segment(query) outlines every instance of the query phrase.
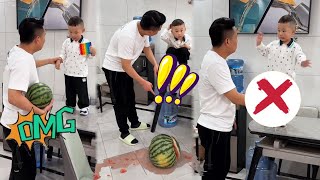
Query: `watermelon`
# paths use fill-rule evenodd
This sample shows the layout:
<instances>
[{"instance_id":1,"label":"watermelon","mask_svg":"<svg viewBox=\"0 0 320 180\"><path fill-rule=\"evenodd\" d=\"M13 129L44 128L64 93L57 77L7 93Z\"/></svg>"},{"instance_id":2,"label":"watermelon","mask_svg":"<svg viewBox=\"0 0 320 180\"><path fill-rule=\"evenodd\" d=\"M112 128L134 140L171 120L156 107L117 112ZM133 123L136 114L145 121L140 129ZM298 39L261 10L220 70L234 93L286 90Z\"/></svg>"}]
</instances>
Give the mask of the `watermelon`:
<instances>
[{"instance_id":1,"label":"watermelon","mask_svg":"<svg viewBox=\"0 0 320 180\"><path fill-rule=\"evenodd\" d=\"M41 109L45 108L46 106L50 104L51 101L53 96L52 91L50 88L50 87L43 83L35 83L29 87L25 96L32 104Z\"/></svg>"},{"instance_id":2,"label":"watermelon","mask_svg":"<svg viewBox=\"0 0 320 180\"><path fill-rule=\"evenodd\" d=\"M178 143L174 137L164 134L159 134L152 139L149 148L149 158L153 165L160 168L169 168L175 165L175 164L180 157L180 147Z\"/></svg>"}]
</instances>

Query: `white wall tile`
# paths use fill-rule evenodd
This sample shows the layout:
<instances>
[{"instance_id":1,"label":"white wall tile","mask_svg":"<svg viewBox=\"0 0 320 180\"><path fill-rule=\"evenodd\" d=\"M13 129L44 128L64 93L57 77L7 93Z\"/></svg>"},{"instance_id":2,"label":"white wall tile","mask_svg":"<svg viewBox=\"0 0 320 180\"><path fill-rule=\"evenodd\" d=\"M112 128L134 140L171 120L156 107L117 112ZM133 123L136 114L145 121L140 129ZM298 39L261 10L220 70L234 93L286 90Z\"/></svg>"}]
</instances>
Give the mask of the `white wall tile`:
<instances>
[{"instance_id":1,"label":"white wall tile","mask_svg":"<svg viewBox=\"0 0 320 180\"><path fill-rule=\"evenodd\" d=\"M100 13L101 11L100 22L103 25L122 25L126 23L127 21L127 5L126 0L122 0L112 1L101 0Z\"/></svg>"},{"instance_id":2,"label":"white wall tile","mask_svg":"<svg viewBox=\"0 0 320 180\"><path fill-rule=\"evenodd\" d=\"M103 48L101 49L100 50L100 58L99 65L98 63L99 68L102 68L103 63L106 51L108 50Z\"/></svg>"},{"instance_id":3,"label":"white wall tile","mask_svg":"<svg viewBox=\"0 0 320 180\"><path fill-rule=\"evenodd\" d=\"M61 70L57 71L59 70L53 70L55 71L54 76L54 83L55 81L53 91L54 95L60 95L64 96L65 94L64 75L63 71L64 73L63 65L61 69Z\"/></svg>"},{"instance_id":4,"label":"white wall tile","mask_svg":"<svg viewBox=\"0 0 320 180\"><path fill-rule=\"evenodd\" d=\"M38 71L39 81L48 85L52 90L54 89L54 85L56 82L54 80L54 76L55 70L54 72L55 67L52 65L48 65L38 68ZM63 85L65 84L61 84L59 85Z\"/></svg>"},{"instance_id":5,"label":"white wall tile","mask_svg":"<svg viewBox=\"0 0 320 180\"><path fill-rule=\"evenodd\" d=\"M300 89L301 97L302 103L301 101L301 106L311 106L320 107L319 97L318 93L320 88L320 77L318 76L305 76L301 75L300 77L299 74L296 78L296 82Z\"/></svg>"},{"instance_id":6,"label":"white wall tile","mask_svg":"<svg viewBox=\"0 0 320 180\"><path fill-rule=\"evenodd\" d=\"M5 24L6 22L5 26L6 32L17 32L17 28L16 15L16 2L14 1L9 1L5 3Z\"/></svg>"},{"instance_id":7,"label":"white wall tile","mask_svg":"<svg viewBox=\"0 0 320 180\"><path fill-rule=\"evenodd\" d=\"M59 56L61 52L63 42L67 39L68 33L66 30L61 30L63 31L56 31L54 34L54 56Z\"/></svg>"},{"instance_id":8,"label":"white wall tile","mask_svg":"<svg viewBox=\"0 0 320 180\"><path fill-rule=\"evenodd\" d=\"M88 92L91 99L96 99L96 67L89 67L89 72L90 72L88 76L88 80L87 78L88 82L87 82L88 84Z\"/></svg>"},{"instance_id":9,"label":"white wall tile","mask_svg":"<svg viewBox=\"0 0 320 180\"><path fill-rule=\"evenodd\" d=\"M296 70L297 75L298 74L307 75L315 75L319 76L320 74L319 70L320 66L320 62L318 60L320 56L320 52L318 47L320 47L320 36L317 36L313 37L300 37L298 38L298 42L302 48L307 57L308 60L309 58L312 62L312 68L303 68L298 66Z\"/></svg>"},{"instance_id":10,"label":"white wall tile","mask_svg":"<svg viewBox=\"0 0 320 180\"><path fill-rule=\"evenodd\" d=\"M96 31L97 27L97 19L96 21L97 16L96 5L97 1L95 0L83 0L82 3L82 13L81 15L83 20L85 24L85 28L87 32L89 32Z\"/></svg>"},{"instance_id":11,"label":"white wall tile","mask_svg":"<svg viewBox=\"0 0 320 180\"><path fill-rule=\"evenodd\" d=\"M212 16L213 20L212 18L213 21L218 18L223 17L229 17L229 1L223 1L217 0L213 0L212 6L213 10ZM210 24L212 23L211 21Z\"/></svg>"},{"instance_id":12,"label":"white wall tile","mask_svg":"<svg viewBox=\"0 0 320 180\"><path fill-rule=\"evenodd\" d=\"M0 33L3 32L5 32L5 25L6 27L5 20L5 3L0 1L0 25L1 23L0 29Z\"/></svg>"},{"instance_id":13,"label":"white wall tile","mask_svg":"<svg viewBox=\"0 0 320 180\"><path fill-rule=\"evenodd\" d=\"M208 36L209 28L212 22L212 16L213 10L212 8L213 4L212 0L201 0L197 1L194 1L193 16L194 17L193 22L193 35L197 37L199 36L203 36L207 37Z\"/></svg>"},{"instance_id":14,"label":"white wall tile","mask_svg":"<svg viewBox=\"0 0 320 180\"><path fill-rule=\"evenodd\" d=\"M100 35L99 42L100 48L98 54L99 52L99 62L100 66L102 66L104 58L105 53L109 45L109 43L112 37L116 30L120 28L122 26L118 25L114 26L110 26L100 25L99 27L100 33L99 37Z\"/></svg>"},{"instance_id":15,"label":"white wall tile","mask_svg":"<svg viewBox=\"0 0 320 180\"><path fill-rule=\"evenodd\" d=\"M167 43L166 43L160 38L161 32L160 32L154 37L155 47L155 53L166 53L167 47ZM163 27L162 29L164 29Z\"/></svg>"},{"instance_id":16,"label":"white wall tile","mask_svg":"<svg viewBox=\"0 0 320 180\"><path fill-rule=\"evenodd\" d=\"M141 16L148 10L145 5L144 5L146 1L149 1L147 0L129 0L131 1L127 1L128 10L128 14L127 21L131 21L132 20L134 16Z\"/></svg>"},{"instance_id":17,"label":"white wall tile","mask_svg":"<svg viewBox=\"0 0 320 180\"><path fill-rule=\"evenodd\" d=\"M83 34L85 38L89 40L91 43L92 41L92 45L95 45L97 42L97 38L96 34L98 34L96 32L92 32L88 31L89 32L86 32Z\"/></svg>"},{"instance_id":18,"label":"white wall tile","mask_svg":"<svg viewBox=\"0 0 320 180\"><path fill-rule=\"evenodd\" d=\"M146 11L151 10L156 10L164 14L165 15L168 22L169 24L169 21L173 21L173 20L176 16L176 5L177 1L175 0L160 0L162 1L156 0L145 0L145 5ZM166 27L168 26L163 26Z\"/></svg>"},{"instance_id":19,"label":"white wall tile","mask_svg":"<svg viewBox=\"0 0 320 180\"><path fill-rule=\"evenodd\" d=\"M191 33L191 31L190 31L193 26L192 24L193 22L193 14L192 16L193 9L193 5L189 4L187 0L177 0L176 17L177 18L182 19L185 23L189 36Z\"/></svg>"},{"instance_id":20,"label":"white wall tile","mask_svg":"<svg viewBox=\"0 0 320 180\"><path fill-rule=\"evenodd\" d=\"M311 14L310 23L310 30L309 28L310 32L309 31L310 35L315 36L320 36L320 29L318 23L319 25L319 21L318 18L320 15L319 6L320 8L320 1L314 0L312 2Z\"/></svg>"},{"instance_id":21,"label":"white wall tile","mask_svg":"<svg viewBox=\"0 0 320 180\"><path fill-rule=\"evenodd\" d=\"M6 61L0 61L0 81L2 84L3 80L3 73L6 63ZM0 87L2 87L1 84Z\"/></svg>"},{"instance_id":22,"label":"white wall tile","mask_svg":"<svg viewBox=\"0 0 320 180\"><path fill-rule=\"evenodd\" d=\"M211 42L209 36L207 37L199 37L195 36L193 42L194 40L194 47L192 53L192 60L188 62L193 65L192 66L194 70L200 69L200 68L203 58L207 51L211 49Z\"/></svg>"},{"instance_id":23,"label":"white wall tile","mask_svg":"<svg viewBox=\"0 0 320 180\"><path fill-rule=\"evenodd\" d=\"M118 25L114 26L109 26L101 25L100 28L100 32L101 40L100 38L101 48L106 49L107 49L110 41L112 37L116 30L120 28L121 26Z\"/></svg>"},{"instance_id":24,"label":"white wall tile","mask_svg":"<svg viewBox=\"0 0 320 180\"><path fill-rule=\"evenodd\" d=\"M19 44L20 40L19 42L19 36L18 32L14 32L16 33L6 33L5 36L5 44L6 48L5 49L5 53L6 53L14 46L18 44Z\"/></svg>"},{"instance_id":25,"label":"white wall tile","mask_svg":"<svg viewBox=\"0 0 320 180\"><path fill-rule=\"evenodd\" d=\"M5 39L7 38L5 36L7 35L4 33L0 33L0 42L4 42L0 44L0 61L5 61L7 56L5 43L6 43Z\"/></svg>"}]
</instances>

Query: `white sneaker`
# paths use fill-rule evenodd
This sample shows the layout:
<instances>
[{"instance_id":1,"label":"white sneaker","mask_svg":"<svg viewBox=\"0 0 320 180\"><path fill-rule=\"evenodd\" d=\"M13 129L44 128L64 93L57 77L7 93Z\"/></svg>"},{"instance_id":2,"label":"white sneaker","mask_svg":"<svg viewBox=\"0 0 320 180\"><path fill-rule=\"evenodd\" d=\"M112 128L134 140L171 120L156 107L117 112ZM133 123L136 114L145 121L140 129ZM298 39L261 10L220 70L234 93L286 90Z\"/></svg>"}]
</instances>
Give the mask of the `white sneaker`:
<instances>
[{"instance_id":1,"label":"white sneaker","mask_svg":"<svg viewBox=\"0 0 320 180\"><path fill-rule=\"evenodd\" d=\"M87 107L85 108L80 109L80 115L85 116L87 116L89 113L89 108Z\"/></svg>"}]
</instances>

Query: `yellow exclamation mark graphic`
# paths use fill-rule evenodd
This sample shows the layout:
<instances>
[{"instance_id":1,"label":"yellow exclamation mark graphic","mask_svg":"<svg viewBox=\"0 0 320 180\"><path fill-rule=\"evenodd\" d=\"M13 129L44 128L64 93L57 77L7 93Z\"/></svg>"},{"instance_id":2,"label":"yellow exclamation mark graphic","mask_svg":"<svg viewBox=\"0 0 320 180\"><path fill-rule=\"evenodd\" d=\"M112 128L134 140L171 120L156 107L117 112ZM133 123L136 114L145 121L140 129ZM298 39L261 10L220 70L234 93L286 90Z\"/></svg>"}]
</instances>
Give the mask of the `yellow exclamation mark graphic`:
<instances>
[{"instance_id":1,"label":"yellow exclamation mark graphic","mask_svg":"<svg viewBox=\"0 0 320 180\"><path fill-rule=\"evenodd\" d=\"M189 74L185 79L180 89L179 94L180 100L178 97L175 101L175 104L180 106L181 102L182 97L183 97L194 88L197 83L199 79L199 76L195 73L193 72Z\"/></svg>"},{"instance_id":2,"label":"yellow exclamation mark graphic","mask_svg":"<svg viewBox=\"0 0 320 180\"><path fill-rule=\"evenodd\" d=\"M170 93L171 94L172 94L178 90L183 82L184 79L188 73L189 73L190 69L187 65L181 64L183 65L179 65L175 71L171 82L169 87ZM172 97L167 95L166 100L167 103L171 103L172 101Z\"/></svg>"},{"instance_id":3,"label":"yellow exclamation mark graphic","mask_svg":"<svg viewBox=\"0 0 320 180\"><path fill-rule=\"evenodd\" d=\"M157 81L157 86L159 93L163 92L166 88L170 81L172 75L177 64L177 61L170 55L165 55L162 59L159 66ZM155 98L155 102L158 104L162 103L163 102L163 98L161 95L157 95Z\"/></svg>"}]
</instances>

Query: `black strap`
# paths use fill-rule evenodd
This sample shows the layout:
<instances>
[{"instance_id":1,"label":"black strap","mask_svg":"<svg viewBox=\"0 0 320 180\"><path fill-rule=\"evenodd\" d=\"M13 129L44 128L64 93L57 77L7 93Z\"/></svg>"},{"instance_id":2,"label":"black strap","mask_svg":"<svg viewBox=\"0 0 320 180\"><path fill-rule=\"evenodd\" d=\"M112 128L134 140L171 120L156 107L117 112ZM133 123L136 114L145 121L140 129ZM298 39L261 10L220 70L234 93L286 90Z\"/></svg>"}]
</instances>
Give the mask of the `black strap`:
<instances>
[{"instance_id":1,"label":"black strap","mask_svg":"<svg viewBox=\"0 0 320 180\"><path fill-rule=\"evenodd\" d=\"M22 163L20 152L19 147L17 144L16 149L15 156L17 161L16 165L17 164L19 169L21 170L23 165L23 161Z\"/></svg>"}]
</instances>

